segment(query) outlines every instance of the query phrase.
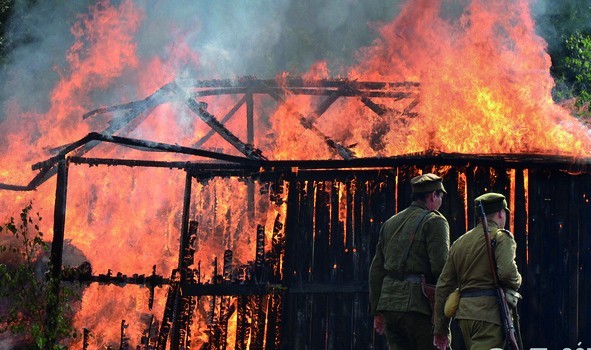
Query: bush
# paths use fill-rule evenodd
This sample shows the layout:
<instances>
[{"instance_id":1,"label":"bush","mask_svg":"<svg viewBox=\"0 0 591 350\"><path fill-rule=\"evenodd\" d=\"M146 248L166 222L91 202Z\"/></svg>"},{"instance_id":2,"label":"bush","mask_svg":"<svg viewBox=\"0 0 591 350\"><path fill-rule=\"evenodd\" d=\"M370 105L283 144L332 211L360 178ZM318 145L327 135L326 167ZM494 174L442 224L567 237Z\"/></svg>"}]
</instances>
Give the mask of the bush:
<instances>
[{"instance_id":1,"label":"bush","mask_svg":"<svg viewBox=\"0 0 591 350\"><path fill-rule=\"evenodd\" d=\"M49 246L45 241L39 225L42 219L38 212L33 216L31 202L21 211L19 221L11 217L8 223L0 227L0 334L9 334L23 343L19 348L32 349L64 349L68 339L76 337L72 322L73 316L72 302L80 299L80 294L72 288L60 288L59 296L55 296L51 289L52 281L42 258L48 256ZM57 305L49 320L47 310L48 304Z\"/></svg>"}]
</instances>

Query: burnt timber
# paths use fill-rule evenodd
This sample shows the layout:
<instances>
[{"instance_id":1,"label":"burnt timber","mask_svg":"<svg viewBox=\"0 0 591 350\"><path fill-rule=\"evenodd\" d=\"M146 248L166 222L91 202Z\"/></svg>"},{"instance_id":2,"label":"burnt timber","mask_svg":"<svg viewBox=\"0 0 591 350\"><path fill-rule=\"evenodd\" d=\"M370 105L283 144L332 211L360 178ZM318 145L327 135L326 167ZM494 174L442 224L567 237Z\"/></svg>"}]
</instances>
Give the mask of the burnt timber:
<instances>
[{"instance_id":1,"label":"burnt timber","mask_svg":"<svg viewBox=\"0 0 591 350\"><path fill-rule=\"evenodd\" d=\"M55 156L32 166L40 172L27 186L0 184L0 189L24 191L34 190L52 176L57 175L56 201L51 273L65 280L104 284L138 284L151 288L168 288L165 315L157 315L158 326L151 319L142 338L143 349L191 348L190 334L193 318L200 304L207 302L210 310L206 317L208 341L202 349L222 349L228 338L229 316L236 315L235 349L386 349L384 339L372 332L372 319L367 313L367 272L374 252L379 227L388 217L410 203L409 179L421 171L444 173L448 195L440 211L449 219L452 242L475 223L470 202L483 191L499 191L509 195L514 217L511 228L518 243L518 264L524 279L521 291L525 297L519 308L525 347L558 348L591 343L591 308L587 296L591 291L591 160L538 154L461 154L430 152L386 157L358 158L346 147L333 140L313 124L338 97L356 97L378 115L405 114L412 118L418 95L416 83L363 83L340 80L315 81L289 80L282 86L276 82L246 78L240 81L218 80L199 82L192 87L200 89L188 93L172 82L144 100L88 112L84 119L117 110L124 111L123 121L114 122L101 133L94 133L58 149ZM73 271L62 268L62 246L66 233L65 223L68 167L81 165L140 167L177 169L186 173L185 189L177 267L166 278L153 271L151 276L114 274L93 275L85 266ZM257 183L268 189L268 201L287 206L286 217L274 220L272 249L265 252L260 230L243 233L252 235L257 247L250 264L232 267L232 251L225 251L211 268L212 280L201 281L202 267L188 268L195 261L193 241L199 230L191 209L192 182L218 178L241 178L247 187ZM254 93L267 94L280 103L287 89L292 93L326 96L312 115L300 114L300 121L317 135L341 159L272 161L255 146L251 107L247 109L248 140L242 141L223 125L245 104L250 104ZM211 128L211 135L220 134L241 156L199 149L206 139L187 147L113 135L133 129L152 108L167 101L181 101ZM87 153L101 142L122 147L194 156L200 160L179 162L88 157ZM198 96L242 94L236 105L219 121L206 110L207 106L194 101ZM408 104L395 111L372 101L376 97L406 100ZM138 335L125 334L126 322L121 320L121 346ZM344 216L339 218L339 208L345 208Z\"/></svg>"}]
</instances>

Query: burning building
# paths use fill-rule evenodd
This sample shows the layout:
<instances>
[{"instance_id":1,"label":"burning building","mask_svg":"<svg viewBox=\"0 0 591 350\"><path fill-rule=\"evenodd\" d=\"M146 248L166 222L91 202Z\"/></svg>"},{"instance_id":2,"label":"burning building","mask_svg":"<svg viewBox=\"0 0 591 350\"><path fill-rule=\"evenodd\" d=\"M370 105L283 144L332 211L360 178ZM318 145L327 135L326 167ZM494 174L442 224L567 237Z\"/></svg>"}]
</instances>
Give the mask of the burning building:
<instances>
[{"instance_id":1,"label":"burning building","mask_svg":"<svg viewBox=\"0 0 591 350\"><path fill-rule=\"evenodd\" d=\"M118 79L129 79L129 69L141 65L132 40L142 20L142 10L126 0L117 5L102 1L72 27L76 41L67 54L72 73L63 75L52 90L46 113L24 110L16 99L7 104L7 115L19 115L19 122L5 117L5 148L23 155L16 165L6 151L0 195L4 208L13 208L34 191L35 203L53 218L52 254L55 276L87 285L75 325L85 333L71 348L130 347L146 348L257 349L348 349L385 348L384 340L374 334L367 308L367 274L381 223L411 200L407 180L419 173L429 171L444 175L449 194L441 210L449 221L453 240L474 225L472 200L485 190L507 193L513 211L509 225L518 243L518 265L524 276L520 314L525 345L550 348L591 341L588 315L589 208L591 138L589 130L551 100L550 62L541 39L535 33L527 2L501 1L492 4L476 1L462 5L455 16L443 17L441 9L447 2L417 1L407 3L394 20L378 28L379 38L358 52L359 63L349 68L345 78L330 78L327 62L317 62L301 79L282 74L270 81L253 78L197 80L179 76L170 64L199 65L198 55L182 42L169 52L168 60L155 59L142 63L137 98L119 99L98 109L85 107ZM64 239L85 253L89 263L79 266L62 266ZM32 160L33 175L17 170L22 160Z\"/></svg>"}]
</instances>

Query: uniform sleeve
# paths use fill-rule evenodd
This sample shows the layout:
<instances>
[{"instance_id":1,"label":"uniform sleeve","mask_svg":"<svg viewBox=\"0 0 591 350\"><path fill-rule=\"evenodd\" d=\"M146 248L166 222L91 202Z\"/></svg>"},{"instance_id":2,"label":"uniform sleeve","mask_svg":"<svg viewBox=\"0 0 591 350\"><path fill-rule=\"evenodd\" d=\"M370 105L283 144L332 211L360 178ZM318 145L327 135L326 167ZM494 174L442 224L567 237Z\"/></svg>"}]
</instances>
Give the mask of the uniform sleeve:
<instances>
[{"instance_id":1,"label":"uniform sleeve","mask_svg":"<svg viewBox=\"0 0 591 350\"><path fill-rule=\"evenodd\" d=\"M450 244L450 238L449 225L446 219L441 214L437 214L433 219L428 220L425 224L425 229L428 231L426 236L428 253L431 271L432 276L437 279L442 271L448 255Z\"/></svg>"},{"instance_id":2,"label":"uniform sleeve","mask_svg":"<svg viewBox=\"0 0 591 350\"><path fill-rule=\"evenodd\" d=\"M450 253L450 256L447 260L439 277L436 288L434 311L433 319L434 321L434 325L433 334L447 335L451 332L449 327L450 319L445 316L444 309L445 302L447 298L457 287L459 283L455 265L453 259L453 253Z\"/></svg>"},{"instance_id":3,"label":"uniform sleeve","mask_svg":"<svg viewBox=\"0 0 591 350\"><path fill-rule=\"evenodd\" d=\"M377 307L380 297L382 286L383 281L386 275L386 271L384 267L383 244L383 225L379 234L378 243L376 248L376 252L370 267L369 276L369 293L370 311L371 315L375 315Z\"/></svg>"},{"instance_id":4,"label":"uniform sleeve","mask_svg":"<svg viewBox=\"0 0 591 350\"><path fill-rule=\"evenodd\" d=\"M501 286L517 290L521 286L522 278L519 272L515 261L516 255L516 243L511 233L500 230L497 233L496 238L497 244L495 248L495 257L497 265L497 272Z\"/></svg>"}]
</instances>

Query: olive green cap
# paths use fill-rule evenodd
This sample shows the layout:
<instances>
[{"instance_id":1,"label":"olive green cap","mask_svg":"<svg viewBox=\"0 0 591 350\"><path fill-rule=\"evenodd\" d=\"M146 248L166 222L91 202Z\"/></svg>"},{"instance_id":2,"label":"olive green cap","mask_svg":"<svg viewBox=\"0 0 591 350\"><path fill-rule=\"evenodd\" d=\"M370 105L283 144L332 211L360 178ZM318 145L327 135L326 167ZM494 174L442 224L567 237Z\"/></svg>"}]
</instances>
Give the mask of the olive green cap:
<instances>
[{"instance_id":1,"label":"olive green cap","mask_svg":"<svg viewBox=\"0 0 591 350\"><path fill-rule=\"evenodd\" d=\"M482 202L483 208L486 215L492 214L504 209L508 212L510 212L507 203L505 196L501 194L492 192L491 193L487 193L480 196L475 199L475 203L477 206L479 202Z\"/></svg>"},{"instance_id":2,"label":"olive green cap","mask_svg":"<svg viewBox=\"0 0 591 350\"><path fill-rule=\"evenodd\" d=\"M412 193L425 193L440 190L444 193L447 193L444 187L442 182L442 178L436 175L431 173L427 173L413 178L411 180Z\"/></svg>"}]
</instances>

